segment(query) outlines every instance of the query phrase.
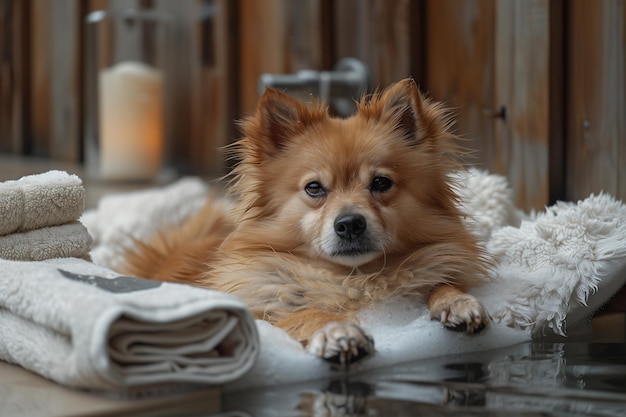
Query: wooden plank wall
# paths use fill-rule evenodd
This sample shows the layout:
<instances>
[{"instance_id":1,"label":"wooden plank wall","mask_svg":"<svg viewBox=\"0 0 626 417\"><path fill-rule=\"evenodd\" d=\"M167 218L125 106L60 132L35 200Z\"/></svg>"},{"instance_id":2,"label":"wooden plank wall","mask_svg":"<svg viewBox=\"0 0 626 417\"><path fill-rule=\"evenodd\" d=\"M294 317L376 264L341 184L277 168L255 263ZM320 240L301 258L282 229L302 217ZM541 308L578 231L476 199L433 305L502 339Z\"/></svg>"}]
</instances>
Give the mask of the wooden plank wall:
<instances>
[{"instance_id":1,"label":"wooden plank wall","mask_svg":"<svg viewBox=\"0 0 626 417\"><path fill-rule=\"evenodd\" d=\"M30 5L29 16L29 25L27 30L30 36L30 46L27 50L29 54L28 66L25 70L29 77L29 86L26 98L28 105L28 113L29 119L26 125L26 135L28 135L28 147L34 155L46 155L50 146L51 138L51 105L52 101L51 86L53 82L52 71L52 47L50 34L52 22L49 17L51 4L45 0L33 0Z\"/></svg>"},{"instance_id":2,"label":"wooden plank wall","mask_svg":"<svg viewBox=\"0 0 626 417\"><path fill-rule=\"evenodd\" d=\"M512 0L498 0L496 5L495 80L494 102L496 107L506 112L501 117L494 119L495 129L494 153L492 161L496 172L506 175L515 190L516 205L525 209L542 210L549 201L549 166L550 116L549 112L550 76L549 60L550 52L549 0L530 0L523 2Z\"/></svg>"},{"instance_id":3,"label":"wooden plank wall","mask_svg":"<svg viewBox=\"0 0 626 417\"><path fill-rule=\"evenodd\" d=\"M13 150L31 154L48 156L62 160L79 160L80 154L81 100L80 95L81 88L80 53L82 42L80 18L83 4L72 0L58 0L54 2L43 0L31 0L20 2L3 2L3 7L12 8L16 18L6 26L11 29L11 40L14 36L12 62L5 70L13 72L10 83L3 91L12 91L11 109L0 109L3 116L12 113L12 125L11 138L0 139L1 147L11 142Z\"/></svg>"},{"instance_id":4,"label":"wooden plank wall","mask_svg":"<svg viewBox=\"0 0 626 417\"><path fill-rule=\"evenodd\" d=\"M624 0L605 0L601 1L581 1L571 2L568 20L567 42L569 59L567 65L568 78L567 87L567 151L566 198L573 200L580 199L591 193L606 192L626 200L626 6Z\"/></svg>"},{"instance_id":5,"label":"wooden plank wall","mask_svg":"<svg viewBox=\"0 0 626 417\"><path fill-rule=\"evenodd\" d=\"M166 100L175 111L177 123L168 133L171 161L186 173L214 174L223 172L223 157L214 150L237 137L234 120L254 110L258 99L257 80L263 72L288 73L304 69L329 70L343 56L360 58L371 67L375 86L382 86L412 75L433 98L446 102L458 116L457 131L469 140L466 144L476 151L476 165L508 176L515 188L518 207L539 209L559 198L574 200L602 190L626 200L626 22L626 0L531 0L520 2L513 0L179 0L2 0L0 4L0 151L33 154L73 161L80 160L83 101L81 89L85 15L92 10L110 7L157 7L175 16L176 84ZM506 118L498 118L505 107Z\"/></svg>"},{"instance_id":6,"label":"wooden plank wall","mask_svg":"<svg viewBox=\"0 0 626 417\"><path fill-rule=\"evenodd\" d=\"M322 0L268 0L261 2L254 0L240 0L240 51L241 109L245 114L253 111L258 100L257 80L262 73L292 73L302 69L330 70L340 58L349 57L358 58L370 67L375 87L383 87L395 81L418 73L420 62L418 58L421 46L419 10L419 3L408 0L344 0L340 1Z\"/></svg>"},{"instance_id":7,"label":"wooden plank wall","mask_svg":"<svg viewBox=\"0 0 626 417\"><path fill-rule=\"evenodd\" d=\"M53 5L50 1L45 2L46 8L46 13L50 13L52 24L49 30L51 42L49 46L55 53L48 58L51 63L50 104L50 157L57 159L69 161L79 160L81 151L80 141L82 125L82 114L81 110L83 106L82 91L83 72L81 63L82 53L78 52L83 48L83 28L82 19L84 14L83 3L70 0L56 0Z\"/></svg>"},{"instance_id":8,"label":"wooden plank wall","mask_svg":"<svg viewBox=\"0 0 626 417\"><path fill-rule=\"evenodd\" d=\"M559 53L552 35L553 26L560 28L558 19L551 20L552 2L545 0L518 2L514 0L476 0L460 2L452 0L431 0L426 3L426 68L424 84L434 98L445 102L457 117L456 133L467 139L466 146L475 151L471 164L506 176L514 188L517 207L541 210L550 200L551 164L561 164L561 158L551 154L551 141L559 139L562 132L552 122L553 118L560 118L558 104L552 107L554 98L562 99L561 90L553 87L553 82L560 83L563 75L552 70L556 63L550 59L552 54Z\"/></svg>"},{"instance_id":9,"label":"wooden plank wall","mask_svg":"<svg viewBox=\"0 0 626 417\"><path fill-rule=\"evenodd\" d=\"M254 111L259 96L257 84L260 75L264 73L282 74L295 72L306 69L319 70L326 69L328 63L327 14L326 3L321 0L304 0L300 1L284 0L240 0L239 14L240 42L239 60L240 64L240 109L242 114L248 114Z\"/></svg>"},{"instance_id":10,"label":"wooden plank wall","mask_svg":"<svg viewBox=\"0 0 626 417\"><path fill-rule=\"evenodd\" d=\"M201 3L201 12L205 17L200 25L196 25L194 33L195 57L190 66L191 77L195 91L190 95L192 124L191 143L189 152L182 162L188 161L191 173L208 175L223 174L228 167L223 154L218 149L231 142L238 135L233 120L238 117L238 80L236 39L233 35L238 29L235 3L230 0L217 0L210 3Z\"/></svg>"},{"instance_id":11,"label":"wooden plank wall","mask_svg":"<svg viewBox=\"0 0 626 417\"><path fill-rule=\"evenodd\" d=\"M370 67L374 89L383 88L393 82L412 76L418 79L421 62L421 35L423 31L420 13L419 2L407 0L344 0L333 2L331 8L334 39L331 45L332 51L332 64L344 57L356 57Z\"/></svg>"},{"instance_id":12,"label":"wooden plank wall","mask_svg":"<svg viewBox=\"0 0 626 417\"><path fill-rule=\"evenodd\" d=\"M0 5L0 151L20 153L24 151L24 144L21 139L24 135L24 119L28 82L25 75L28 61L26 42L27 18L28 10L24 2L2 1Z\"/></svg>"},{"instance_id":13,"label":"wooden plank wall","mask_svg":"<svg viewBox=\"0 0 626 417\"><path fill-rule=\"evenodd\" d=\"M498 110L494 98L494 90L495 0L472 0L460 2L453 0L428 0L425 7L426 19L425 75L422 84L433 98L444 102L453 113L456 120L456 133L467 139L465 146L476 151L474 157L470 162L487 170L504 173L505 169L498 159L498 149L494 139L493 113Z\"/></svg>"}]
</instances>

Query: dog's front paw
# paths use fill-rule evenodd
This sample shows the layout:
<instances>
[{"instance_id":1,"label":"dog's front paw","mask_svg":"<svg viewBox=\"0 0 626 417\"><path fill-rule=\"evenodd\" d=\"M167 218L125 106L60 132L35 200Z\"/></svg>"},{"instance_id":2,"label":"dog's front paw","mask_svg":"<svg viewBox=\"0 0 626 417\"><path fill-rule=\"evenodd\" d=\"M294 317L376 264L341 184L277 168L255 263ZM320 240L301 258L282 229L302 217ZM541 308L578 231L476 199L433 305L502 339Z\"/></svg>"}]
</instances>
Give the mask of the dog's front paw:
<instances>
[{"instance_id":1,"label":"dog's front paw","mask_svg":"<svg viewBox=\"0 0 626 417\"><path fill-rule=\"evenodd\" d=\"M433 302L430 308L430 313L431 319L436 319L449 329L459 331L464 331L470 334L478 333L488 327L490 320L486 311L480 302L470 294L460 293L452 297L445 297Z\"/></svg>"},{"instance_id":2,"label":"dog's front paw","mask_svg":"<svg viewBox=\"0 0 626 417\"><path fill-rule=\"evenodd\" d=\"M374 354L374 343L372 337L366 333L357 324L342 322L330 322L313 334L309 342L307 349L309 353L320 357L333 364L338 365L344 369L351 364Z\"/></svg>"}]
</instances>

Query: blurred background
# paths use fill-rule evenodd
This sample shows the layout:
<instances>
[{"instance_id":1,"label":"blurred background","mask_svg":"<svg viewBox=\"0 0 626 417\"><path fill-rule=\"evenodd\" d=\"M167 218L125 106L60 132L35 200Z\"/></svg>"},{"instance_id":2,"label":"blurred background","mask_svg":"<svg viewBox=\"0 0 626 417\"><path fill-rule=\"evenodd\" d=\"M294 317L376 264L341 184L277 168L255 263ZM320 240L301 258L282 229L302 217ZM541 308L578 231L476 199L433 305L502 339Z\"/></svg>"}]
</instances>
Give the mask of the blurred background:
<instances>
[{"instance_id":1,"label":"blurred background","mask_svg":"<svg viewBox=\"0 0 626 417\"><path fill-rule=\"evenodd\" d=\"M165 132L165 151L169 164L181 175L217 176L226 172L228 164L216 149L238 138L235 120L253 111L259 96L258 81L262 74L292 74L302 70L330 71L342 57L356 57L370 69L372 87L381 87L411 75L431 97L445 102L457 115L456 132L470 140L466 145L477 151L472 164L507 176L515 191L517 205L523 209L539 209L557 200L576 200L603 190L623 200L626 196L626 11L625 0L413 0L0 0L0 163L7 164L36 158L61 166L82 166L85 159L85 134L87 127L86 71L88 48L86 17L95 10L151 9L167 14L173 46L166 60L172 65L164 100L170 122Z\"/></svg>"}]
</instances>

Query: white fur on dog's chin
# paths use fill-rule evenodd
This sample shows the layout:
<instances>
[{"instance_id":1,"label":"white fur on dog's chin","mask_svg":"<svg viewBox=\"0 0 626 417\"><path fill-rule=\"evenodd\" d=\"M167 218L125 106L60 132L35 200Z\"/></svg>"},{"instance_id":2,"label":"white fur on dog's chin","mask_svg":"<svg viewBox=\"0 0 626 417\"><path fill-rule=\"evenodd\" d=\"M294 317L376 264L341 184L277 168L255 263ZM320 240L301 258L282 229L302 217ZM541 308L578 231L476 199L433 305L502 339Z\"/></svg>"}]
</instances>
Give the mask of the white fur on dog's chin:
<instances>
[{"instance_id":1,"label":"white fur on dog's chin","mask_svg":"<svg viewBox=\"0 0 626 417\"><path fill-rule=\"evenodd\" d=\"M380 257L383 254L376 252L369 252L369 253L357 255L358 256L340 256L336 255L332 256L326 255L329 260L337 264L348 267L357 268L366 264Z\"/></svg>"}]
</instances>

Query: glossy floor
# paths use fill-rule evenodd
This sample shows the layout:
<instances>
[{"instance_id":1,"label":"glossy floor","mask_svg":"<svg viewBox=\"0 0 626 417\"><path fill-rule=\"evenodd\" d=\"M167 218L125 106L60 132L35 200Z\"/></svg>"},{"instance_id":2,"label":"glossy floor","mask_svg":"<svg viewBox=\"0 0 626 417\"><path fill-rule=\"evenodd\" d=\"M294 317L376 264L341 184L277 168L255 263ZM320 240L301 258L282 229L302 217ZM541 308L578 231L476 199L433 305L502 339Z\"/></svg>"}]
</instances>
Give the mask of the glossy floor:
<instances>
[{"instance_id":1,"label":"glossy floor","mask_svg":"<svg viewBox=\"0 0 626 417\"><path fill-rule=\"evenodd\" d=\"M321 381L304 385L223 395L223 410L253 416L291 415L298 416L455 416L491 415L518 416L626 416L626 343L551 342L534 342L497 350L422 361L332 381Z\"/></svg>"}]
</instances>

